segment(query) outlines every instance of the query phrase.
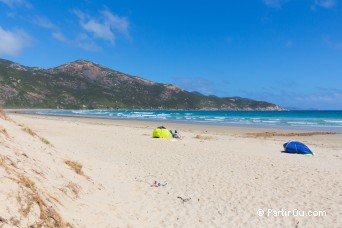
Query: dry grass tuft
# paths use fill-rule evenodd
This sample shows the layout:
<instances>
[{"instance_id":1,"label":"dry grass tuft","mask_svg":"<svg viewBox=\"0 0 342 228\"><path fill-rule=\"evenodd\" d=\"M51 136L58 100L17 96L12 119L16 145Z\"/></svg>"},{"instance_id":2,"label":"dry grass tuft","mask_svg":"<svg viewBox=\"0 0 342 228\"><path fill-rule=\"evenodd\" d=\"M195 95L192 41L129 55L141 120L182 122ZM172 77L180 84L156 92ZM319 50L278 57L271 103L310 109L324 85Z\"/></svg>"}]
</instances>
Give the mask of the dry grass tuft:
<instances>
[{"instance_id":1,"label":"dry grass tuft","mask_svg":"<svg viewBox=\"0 0 342 228\"><path fill-rule=\"evenodd\" d=\"M41 222L36 225L39 227L50 227L63 228L67 227L64 222L60 215L52 208L51 207L47 208L45 205L45 208L44 208L46 212L42 214L42 212L40 217L41 221Z\"/></svg>"},{"instance_id":2,"label":"dry grass tuft","mask_svg":"<svg viewBox=\"0 0 342 228\"><path fill-rule=\"evenodd\" d=\"M21 184L25 186L25 187L30 189L33 192L37 191L36 190L35 183L27 177L21 174L18 177Z\"/></svg>"},{"instance_id":3,"label":"dry grass tuft","mask_svg":"<svg viewBox=\"0 0 342 228\"><path fill-rule=\"evenodd\" d=\"M9 119L8 118L5 112L1 106L0 107L0 118L5 120Z\"/></svg>"},{"instance_id":4,"label":"dry grass tuft","mask_svg":"<svg viewBox=\"0 0 342 228\"><path fill-rule=\"evenodd\" d=\"M49 198L61 205L64 206L57 197L54 196L50 194L47 194Z\"/></svg>"},{"instance_id":5,"label":"dry grass tuft","mask_svg":"<svg viewBox=\"0 0 342 228\"><path fill-rule=\"evenodd\" d=\"M21 174L18 174L19 184L26 187L26 192L24 189L25 195L24 194L25 201L25 205L22 204L22 197L18 197L18 200L22 205L20 212L23 216L27 217L31 210L35 203L39 208L40 213L39 218L34 227L57 227L62 228L66 227L65 223L63 222L62 218L56 210L51 207L48 207L40 195L38 191L34 182L27 177Z\"/></svg>"},{"instance_id":6,"label":"dry grass tuft","mask_svg":"<svg viewBox=\"0 0 342 228\"><path fill-rule=\"evenodd\" d=\"M6 165L9 165L17 169L18 169L18 168L15 162L7 156L1 156L0 160L1 158L2 162L0 162L0 166L1 164L2 163L6 161ZM8 166L7 167L8 169Z\"/></svg>"},{"instance_id":7,"label":"dry grass tuft","mask_svg":"<svg viewBox=\"0 0 342 228\"><path fill-rule=\"evenodd\" d=\"M211 140L216 139L214 137L210 136L196 135L194 138L202 140Z\"/></svg>"},{"instance_id":8,"label":"dry grass tuft","mask_svg":"<svg viewBox=\"0 0 342 228\"><path fill-rule=\"evenodd\" d=\"M22 130L30 135L34 137L37 136L43 143L47 145L51 145L51 143L46 139L40 136L34 132L31 128L22 126L23 127Z\"/></svg>"},{"instance_id":9,"label":"dry grass tuft","mask_svg":"<svg viewBox=\"0 0 342 228\"><path fill-rule=\"evenodd\" d=\"M4 168L4 169L7 173L11 172L9 170L8 164L7 166L6 160L8 163L8 158L2 155L0 155L0 166Z\"/></svg>"},{"instance_id":10,"label":"dry grass tuft","mask_svg":"<svg viewBox=\"0 0 342 228\"><path fill-rule=\"evenodd\" d=\"M32 136L36 136L37 134L31 129L27 127L24 127L22 130L27 133L31 135Z\"/></svg>"},{"instance_id":11,"label":"dry grass tuft","mask_svg":"<svg viewBox=\"0 0 342 228\"><path fill-rule=\"evenodd\" d=\"M72 182L69 182L68 185L65 186L73 193L75 198L78 198L79 196L80 190L81 190L79 186L76 184Z\"/></svg>"},{"instance_id":12,"label":"dry grass tuft","mask_svg":"<svg viewBox=\"0 0 342 228\"><path fill-rule=\"evenodd\" d=\"M21 207L19 211L20 213L23 217L27 217L31 210L34 204L34 197L33 193L28 193L23 196L18 196L17 198L20 203ZM25 201L26 202L22 202L24 197Z\"/></svg>"},{"instance_id":13,"label":"dry grass tuft","mask_svg":"<svg viewBox=\"0 0 342 228\"><path fill-rule=\"evenodd\" d=\"M78 174L81 175L85 176L84 175L84 174L82 170L82 165L79 163L75 161L70 160L66 160L64 161L65 163L66 164Z\"/></svg>"},{"instance_id":14,"label":"dry grass tuft","mask_svg":"<svg viewBox=\"0 0 342 228\"><path fill-rule=\"evenodd\" d=\"M4 136L5 135L6 138L10 138L9 137L7 130L5 128L1 128L0 130L0 134L1 132Z\"/></svg>"},{"instance_id":15,"label":"dry grass tuft","mask_svg":"<svg viewBox=\"0 0 342 228\"><path fill-rule=\"evenodd\" d=\"M50 201L51 198L60 204L62 203L56 198L48 194L45 198L43 192L39 190L35 182L28 177L23 174L18 172L16 165L10 158L6 156L0 155L0 166L9 174L13 175L6 177L16 182L19 186L20 191L18 193L17 200L20 205L19 212L21 216L26 217L37 214L38 216L34 222L30 227L56 227L63 228L67 227L59 213L52 207L47 204L45 200ZM20 220L14 218L8 222L17 227L21 227ZM34 210L34 212L31 211Z\"/></svg>"}]
</instances>

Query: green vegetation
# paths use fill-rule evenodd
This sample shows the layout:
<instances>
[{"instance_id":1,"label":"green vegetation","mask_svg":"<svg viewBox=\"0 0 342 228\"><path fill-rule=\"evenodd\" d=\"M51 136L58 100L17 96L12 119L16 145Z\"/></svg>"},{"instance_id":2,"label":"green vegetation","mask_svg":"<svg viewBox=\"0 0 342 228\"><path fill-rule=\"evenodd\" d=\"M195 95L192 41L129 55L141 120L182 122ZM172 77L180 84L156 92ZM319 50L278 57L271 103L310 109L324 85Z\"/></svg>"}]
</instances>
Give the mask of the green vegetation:
<instances>
[{"instance_id":1,"label":"green vegetation","mask_svg":"<svg viewBox=\"0 0 342 228\"><path fill-rule=\"evenodd\" d=\"M5 108L35 108L68 109L186 109L196 110L200 109L215 110L278 110L282 109L274 104L235 97L231 98L221 98L213 96L205 96L198 93L191 93L173 85L164 84L148 81L138 77L134 77L87 61L80 60L50 69L43 69L27 67L5 60L0 59L0 100Z\"/></svg>"},{"instance_id":2,"label":"green vegetation","mask_svg":"<svg viewBox=\"0 0 342 228\"><path fill-rule=\"evenodd\" d=\"M41 141L47 145L51 144L50 143L47 139L43 138L41 138Z\"/></svg>"}]
</instances>

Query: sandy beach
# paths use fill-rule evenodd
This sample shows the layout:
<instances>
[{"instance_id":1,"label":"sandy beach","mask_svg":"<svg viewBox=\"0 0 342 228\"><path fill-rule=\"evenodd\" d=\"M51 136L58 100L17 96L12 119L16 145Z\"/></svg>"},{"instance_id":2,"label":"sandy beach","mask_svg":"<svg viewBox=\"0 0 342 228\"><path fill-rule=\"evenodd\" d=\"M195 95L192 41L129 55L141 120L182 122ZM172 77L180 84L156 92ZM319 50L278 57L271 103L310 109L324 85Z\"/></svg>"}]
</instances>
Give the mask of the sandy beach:
<instances>
[{"instance_id":1,"label":"sandy beach","mask_svg":"<svg viewBox=\"0 0 342 228\"><path fill-rule=\"evenodd\" d=\"M140 121L41 116L8 113L0 121L0 227L89 227L342 227L342 135L325 133L217 126ZM283 144L291 140L297 140L305 143L316 155L310 156L283 153ZM161 125L180 132L182 139L155 139L151 137L154 128Z\"/></svg>"}]
</instances>

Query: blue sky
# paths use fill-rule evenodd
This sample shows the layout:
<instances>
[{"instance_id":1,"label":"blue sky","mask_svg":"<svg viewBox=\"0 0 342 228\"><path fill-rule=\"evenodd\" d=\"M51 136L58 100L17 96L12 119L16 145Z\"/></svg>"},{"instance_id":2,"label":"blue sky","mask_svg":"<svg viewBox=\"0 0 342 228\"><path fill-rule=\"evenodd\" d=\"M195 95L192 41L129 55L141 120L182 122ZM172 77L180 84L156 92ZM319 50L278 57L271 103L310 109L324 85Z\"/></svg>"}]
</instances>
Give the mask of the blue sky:
<instances>
[{"instance_id":1,"label":"blue sky","mask_svg":"<svg viewBox=\"0 0 342 228\"><path fill-rule=\"evenodd\" d=\"M248 1L200 0L162 0L106 0L83 0L73 1L51 0L47 1L29 0L0 0L0 57L29 66L49 68L80 59L89 60L119 71L158 82L175 84L187 90L220 96L237 96L268 101L286 107L294 107L328 109L342 109L342 0L252 0Z\"/></svg>"}]
</instances>

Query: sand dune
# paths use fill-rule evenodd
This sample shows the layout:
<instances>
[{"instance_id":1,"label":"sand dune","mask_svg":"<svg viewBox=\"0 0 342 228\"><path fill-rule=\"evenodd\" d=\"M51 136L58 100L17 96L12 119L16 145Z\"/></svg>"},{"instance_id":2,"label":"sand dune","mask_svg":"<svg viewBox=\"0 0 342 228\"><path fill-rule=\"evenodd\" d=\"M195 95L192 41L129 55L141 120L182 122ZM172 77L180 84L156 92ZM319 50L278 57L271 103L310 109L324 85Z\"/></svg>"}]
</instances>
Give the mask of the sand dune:
<instances>
[{"instance_id":1,"label":"sand dune","mask_svg":"<svg viewBox=\"0 0 342 228\"><path fill-rule=\"evenodd\" d=\"M0 163L0 199L5 203L0 206L0 224L4 227L27 227L34 224L46 227L224 227L342 227L342 197L342 143L338 134L292 134L293 132L263 129L236 128L163 123L168 129L177 129L183 136L182 140L170 139L151 139L152 129L161 123L146 122L35 116L11 114L11 120L0 119L1 158ZM282 153L282 143L292 139L304 141L316 154L312 157ZM326 216L275 216L267 213L268 209L288 211L296 209L300 211L326 211ZM263 209L266 215L260 217L256 213L258 209ZM269 138L265 132L276 132Z\"/></svg>"}]
</instances>

